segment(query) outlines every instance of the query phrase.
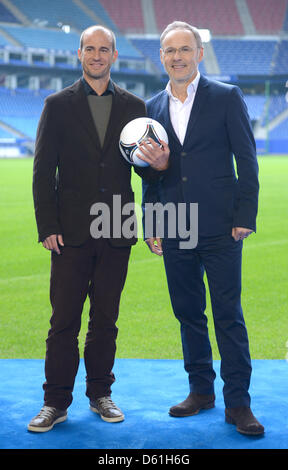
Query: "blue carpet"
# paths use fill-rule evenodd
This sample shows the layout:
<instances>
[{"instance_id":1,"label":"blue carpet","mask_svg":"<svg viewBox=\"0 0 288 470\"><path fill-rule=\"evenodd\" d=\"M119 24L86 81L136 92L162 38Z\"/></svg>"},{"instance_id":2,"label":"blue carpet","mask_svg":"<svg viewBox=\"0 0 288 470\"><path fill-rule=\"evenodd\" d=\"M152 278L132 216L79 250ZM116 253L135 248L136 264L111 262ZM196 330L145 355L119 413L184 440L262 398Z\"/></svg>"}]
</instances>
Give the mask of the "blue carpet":
<instances>
[{"instance_id":1,"label":"blue carpet","mask_svg":"<svg viewBox=\"0 0 288 470\"><path fill-rule=\"evenodd\" d=\"M168 407L183 400L188 394L187 376L184 370L182 361L172 360L116 359L114 370L117 380L113 387L113 398L125 413L125 421L113 424L105 423L95 414L89 410L88 400L85 394L85 372L83 360L81 360L74 391L74 400L68 412L68 420L54 427L51 432L35 434L27 431L27 424L34 415L38 413L43 401L42 386L44 378L44 364L42 360L2 359L0 363L0 411L1 415L0 440L0 449L288 449L288 363L284 360L254 360L251 386L252 408L256 416L265 427L266 431L263 437L255 437L243 436L236 431L235 426L225 423L222 391L223 383L219 375L220 362L215 360L214 365L217 374L216 385L216 408L201 412L196 416L184 418L173 418L168 415Z\"/></svg>"}]
</instances>

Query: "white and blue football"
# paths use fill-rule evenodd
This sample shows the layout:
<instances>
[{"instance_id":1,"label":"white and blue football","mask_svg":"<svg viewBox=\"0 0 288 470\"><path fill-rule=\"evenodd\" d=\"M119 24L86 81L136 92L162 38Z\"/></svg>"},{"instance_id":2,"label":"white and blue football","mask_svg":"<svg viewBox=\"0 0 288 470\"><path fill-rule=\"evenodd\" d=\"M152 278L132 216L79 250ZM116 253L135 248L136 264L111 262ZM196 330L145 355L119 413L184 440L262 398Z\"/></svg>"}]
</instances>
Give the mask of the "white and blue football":
<instances>
[{"instance_id":1,"label":"white and blue football","mask_svg":"<svg viewBox=\"0 0 288 470\"><path fill-rule=\"evenodd\" d=\"M143 154L139 149L140 144L149 138L151 138L161 146L160 139L168 144L168 136L163 126L156 120L146 117L141 117L133 120L126 124L122 130L120 135L119 146L122 155L131 165L142 166L142 167L149 166L149 164L137 157L137 154Z\"/></svg>"}]
</instances>

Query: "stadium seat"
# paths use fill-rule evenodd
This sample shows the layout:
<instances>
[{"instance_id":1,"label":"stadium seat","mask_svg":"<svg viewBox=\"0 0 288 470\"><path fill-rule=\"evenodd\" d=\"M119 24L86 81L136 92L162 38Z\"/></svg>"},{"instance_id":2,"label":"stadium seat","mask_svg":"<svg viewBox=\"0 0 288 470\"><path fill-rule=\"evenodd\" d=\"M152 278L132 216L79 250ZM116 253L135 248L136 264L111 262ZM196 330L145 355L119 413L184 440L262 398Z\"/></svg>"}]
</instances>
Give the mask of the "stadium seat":
<instances>
[{"instance_id":1,"label":"stadium seat","mask_svg":"<svg viewBox=\"0 0 288 470\"><path fill-rule=\"evenodd\" d=\"M287 7L287 0L278 0L274 1L268 0L246 0L247 5L254 23L256 30L259 33L265 34L277 33L282 30Z\"/></svg>"},{"instance_id":2,"label":"stadium seat","mask_svg":"<svg viewBox=\"0 0 288 470\"><path fill-rule=\"evenodd\" d=\"M96 0L82 0L82 3L99 18L104 25L116 32L118 31L118 29L115 22L113 21L114 17L112 14L112 16L105 9L106 5L106 1L102 4L100 1ZM116 6L118 2L114 2Z\"/></svg>"},{"instance_id":3,"label":"stadium seat","mask_svg":"<svg viewBox=\"0 0 288 470\"><path fill-rule=\"evenodd\" d=\"M52 92L51 90L47 90L37 93L27 89L17 89L12 91L2 87L0 89L0 120L34 140L36 136L36 132L39 118L43 107L45 97Z\"/></svg>"},{"instance_id":4,"label":"stadium seat","mask_svg":"<svg viewBox=\"0 0 288 470\"><path fill-rule=\"evenodd\" d=\"M278 47L277 54L274 60L273 71L274 74L280 74L278 75L285 74L288 78L288 40L283 40L279 43Z\"/></svg>"},{"instance_id":5,"label":"stadium seat","mask_svg":"<svg viewBox=\"0 0 288 470\"><path fill-rule=\"evenodd\" d=\"M22 1L24 0L13 0L12 2L32 23L41 24L45 26L57 28L60 24L67 24L79 30L81 30L93 24L92 18L88 15L72 1L68 0L50 0L47 2L36 0Z\"/></svg>"},{"instance_id":6,"label":"stadium seat","mask_svg":"<svg viewBox=\"0 0 288 470\"><path fill-rule=\"evenodd\" d=\"M264 95L245 95L245 102L246 102L250 118L253 122L261 118L263 114L266 99Z\"/></svg>"},{"instance_id":7,"label":"stadium seat","mask_svg":"<svg viewBox=\"0 0 288 470\"><path fill-rule=\"evenodd\" d=\"M276 40L245 40L231 39L227 40L223 39L213 39L213 45L220 69L222 74L238 74L242 75L244 71L250 75L262 75L269 74L271 71L273 54L274 53L277 42Z\"/></svg>"},{"instance_id":8,"label":"stadium seat","mask_svg":"<svg viewBox=\"0 0 288 470\"><path fill-rule=\"evenodd\" d=\"M0 22L11 23L19 23L18 19L13 15L11 11L6 8L4 4L0 3Z\"/></svg>"},{"instance_id":9,"label":"stadium seat","mask_svg":"<svg viewBox=\"0 0 288 470\"><path fill-rule=\"evenodd\" d=\"M288 119L286 119L277 126L272 130L269 133L269 138L273 140L286 140L287 143L288 127Z\"/></svg>"},{"instance_id":10,"label":"stadium seat","mask_svg":"<svg viewBox=\"0 0 288 470\"><path fill-rule=\"evenodd\" d=\"M61 30L54 30L46 28L9 25L2 25L2 29L16 39L19 43L25 47L41 48L51 50L51 49L58 50L58 49L70 51L76 51L79 46L79 34L72 32L66 34Z\"/></svg>"},{"instance_id":11,"label":"stadium seat","mask_svg":"<svg viewBox=\"0 0 288 470\"><path fill-rule=\"evenodd\" d=\"M144 33L144 24L143 20L142 11L141 0L121 0L121 2L115 2L115 0L100 0L100 2L105 9L108 13L110 17L117 26L119 30L123 33ZM89 2L91 5L92 1L90 0ZM85 0L86 5L88 0Z\"/></svg>"},{"instance_id":12,"label":"stadium seat","mask_svg":"<svg viewBox=\"0 0 288 470\"><path fill-rule=\"evenodd\" d=\"M188 0L154 0L154 4L156 19L159 31L161 31L170 23L176 19L182 21L186 21L199 28L210 29L213 35L221 34L225 35L230 34L234 35L243 34L243 27L234 0L201 0L201 2Z\"/></svg>"}]
</instances>

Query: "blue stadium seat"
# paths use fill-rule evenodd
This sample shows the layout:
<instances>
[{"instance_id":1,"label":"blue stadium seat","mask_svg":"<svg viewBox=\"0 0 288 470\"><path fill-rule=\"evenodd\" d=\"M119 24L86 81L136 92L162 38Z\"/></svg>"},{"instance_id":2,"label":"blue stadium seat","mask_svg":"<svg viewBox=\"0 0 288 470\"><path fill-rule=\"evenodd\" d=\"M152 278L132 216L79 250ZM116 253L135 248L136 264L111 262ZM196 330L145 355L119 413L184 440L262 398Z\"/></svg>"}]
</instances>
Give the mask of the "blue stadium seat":
<instances>
[{"instance_id":1,"label":"blue stadium seat","mask_svg":"<svg viewBox=\"0 0 288 470\"><path fill-rule=\"evenodd\" d=\"M17 89L12 91L2 87L0 89L0 120L34 140L36 136L36 132L39 119L43 106L45 97L52 91L50 90L46 90L36 94L35 92L27 89Z\"/></svg>"},{"instance_id":2,"label":"blue stadium seat","mask_svg":"<svg viewBox=\"0 0 288 470\"><path fill-rule=\"evenodd\" d=\"M0 126L0 139L10 139L15 137L14 135L4 129Z\"/></svg>"},{"instance_id":3,"label":"blue stadium seat","mask_svg":"<svg viewBox=\"0 0 288 470\"><path fill-rule=\"evenodd\" d=\"M212 43L213 45L220 69L222 74L238 74L243 75L243 72L248 75L267 75L271 72L273 53L274 53L277 42L276 40L240 40L232 39L228 40L220 39L213 39Z\"/></svg>"},{"instance_id":4,"label":"blue stadium seat","mask_svg":"<svg viewBox=\"0 0 288 470\"><path fill-rule=\"evenodd\" d=\"M2 29L4 30L17 40L19 43L25 47L40 48L51 50L58 50L58 49L70 51L76 51L79 46L79 34L71 31L68 35L61 30L54 30L46 28L5 25L2 25Z\"/></svg>"},{"instance_id":5,"label":"blue stadium seat","mask_svg":"<svg viewBox=\"0 0 288 470\"><path fill-rule=\"evenodd\" d=\"M2 28L19 42L23 47L41 48L49 50L65 50L76 53L79 45L80 34L72 31L68 35L61 30L55 30L46 28L18 26L12 25L2 25ZM117 36L117 48L121 57L132 58L142 58L142 54L138 51L128 39L123 36Z\"/></svg>"},{"instance_id":6,"label":"blue stadium seat","mask_svg":"<svg viewBox=\"0 0 288 470\"><path fill-rule=\"evenodd\" d=\"M6 6L1 3L0 4L0 22L11 23L19 23L18 19L6 8Z\"/></svg>"},{"instance_id":7,"label":"blue stadium seat","mask_svg":"<svg viewBox=\"0 0 288 470\"><path fill-rule=\"evenodd\" d=\"M288 40L282 40L279 45L279 47L275 61L275 65L273 69L274 74L285 74L288 78ZM288 20L287 22L287 32L288 30Z\"/></svg>"},{"instance_id":8,"label":"blue stadium seat","mask_svg":"<svg viewBox=\"0 0 288 470\"><path fill-rule=\"evenodd\" d=\"M103 24L114 31L117 32L118 29L116 25L111 18L108 13L100 2L96 0L82 0L83 3L101 20L102 20Z\"/></svg>"},{"instance_id":9,"label":"blue stadium seat","mask_svg":"<svg viewBox=\"0 0 288 470\"><path fill-rule=\"evenodd\" d=\"M11 44L1 33L0 31L0 46L2 46L11 45Z\"/></svg>"},{"instance_id":10,"label":"blue stadium seat","mask_svg":"<svg viewBox=\"0 0 288 470\"><path fill-rule=\"evenodd\" d=\"M264 110L265 102L266 101L265 96L261 95L245 95L245 102L246 102L249 114L251 120L256 120L260 119L263 114Z\"/></svg>"},{"instance_id":11,"label":"blue stadium seat","mask_svg":"<svg viewBox=\"0 0 288 470\"><path fill-rule=\"evenodd\" d=\"M31 0L27 1L19 0L13 0L13 4L32 22L46 22L46 26L51 27L57 27L58 23L67 24L79 30L81 30L93 24L93 20L80 8L71 0L51 0L47 1Z\"/></svg>"},{"instance_id":12,"label":"blue stadium seat","mask_svg":"<svg viewBox=\"0 0 288 470\"><path fill-rule=\"evenodd\" d=\"M278 140L276 139L282 140L282 139L287 141L288 131L288 119L287 119L273 129L269 134L269 138L273 140Z\"/></svg>"}]
</instances>

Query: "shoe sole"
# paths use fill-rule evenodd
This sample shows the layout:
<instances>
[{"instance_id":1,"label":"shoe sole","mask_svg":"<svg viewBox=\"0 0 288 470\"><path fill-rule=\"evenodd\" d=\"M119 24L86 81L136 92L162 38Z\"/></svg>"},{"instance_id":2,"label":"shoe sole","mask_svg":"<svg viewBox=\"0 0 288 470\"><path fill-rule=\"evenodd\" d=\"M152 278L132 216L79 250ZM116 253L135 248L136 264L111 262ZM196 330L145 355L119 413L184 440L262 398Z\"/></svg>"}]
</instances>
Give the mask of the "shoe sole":
<instances>
[{"instance_id":1,"label":"shoe sole","mask_svg":"<svg viewBox=\"0 0 288 470\"><path fill-rule=\"evenodd\" d=\"M187 417L196 415L202 410L206 410L211 409L215 407L215 403L213 402L214 403L209 403L196 410L192 413L178 414L176 411L176 413L170 410L169 409L169 414L174 417Z\"/></svg>"},{"instance_id":2,"label":"shoe sole","mask_svg":"<svg viewBox=\"0 0 288 470\"><path fill-rule=\"evenodd\" d=\"M34 426L29 424L28 427L28 429L29 431L41 433L49 431L54 427L54 425L65 421L67 419L67 415L63 416L62 416L56 419L51 426L46 427Z\"/></svg>"},{"instance_id":3,"label":"shoe sole","mask_svg":"<svg viewBox=\"0 0 288 470\"><path fill-rule=\"evenodd\" d=\"M124 415L119 416L117 417L109 418L104 416L99 412L97 408L93 407L90 404L90 410L100 415L101 419L105 421L106 422L112 423L115 422L120 422L124 420Z\"/></svg>"},{"instance_id":4,"label":"shoe sole","mask_svg":"<svg viewBox=\"0 0 288 470\"><path fill-rule=\"evenodd\" d=\"M255 436L264 434L265 431L246 431L238 427L236 427L236 430L240 433L246 435L250 435ZM233 425L237 426L236 423L232 417L226 415L225 417L225 421L229 424L233 424Z\"/></svg>"}]
</instances>

